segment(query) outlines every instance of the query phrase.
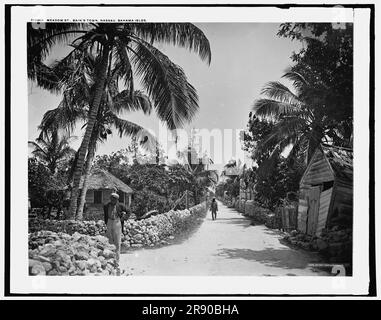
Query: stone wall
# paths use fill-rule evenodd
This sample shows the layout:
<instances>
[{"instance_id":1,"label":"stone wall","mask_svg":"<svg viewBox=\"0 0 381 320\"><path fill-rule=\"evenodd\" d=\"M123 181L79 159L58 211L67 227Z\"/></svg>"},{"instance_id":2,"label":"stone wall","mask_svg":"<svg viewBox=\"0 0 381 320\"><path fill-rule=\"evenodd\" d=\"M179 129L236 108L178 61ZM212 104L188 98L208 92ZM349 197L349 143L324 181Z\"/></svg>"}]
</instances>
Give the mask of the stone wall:
<instances>
[{"instance_id":1,"label":"stone wall","mask_svg":"<svg viewBox=\"0 0 381 320\"><path fill-rule=\"evenodd\" d=\"M126 222L124 228L125 232L122 241L122 247L129 248L152 247L156 245L168 244L168 240L173 240L176 235L193 229L197 226L200 225L207 212L205 203L203 203L193 207L188 210L184 210L170 211L166 213L151 217L147 219L134 221L133 219Z\"/></svg>"},{"instance_id":2,"label":"stone wall","mask_svg":"<svg viewBox=\"0 0 381 320\"><path fill-rule=\"evenodd\" d=\"M29 219L29 233L37 232L42 230L56 232L62 232L71 235L76 232L92 236L100 235L104 235L106 231L106 227L103 220L93 221L87 221L65 220L60 220L38 219Z\"/></svg>"},{"instance_id":3,"label":"stone wall","mask_svg":"<svg viewBox=\"0 0 381 320\"><path fill-rule=\"evenodd\" d=\"M185 210L172 211L147 218L147 219L135 221L130 219L124 223L124 230L122 238L122 248L128 249L129 248L152 247L156 245L160 245L167 244L169 240L173 240L176 235L183 232L194 228L202 222L206 214L206 206L205 202ZM93 221L59 220L51 220L29 219L29 232L31 233L43 230L55 232L62 232L71 235L75 233L83 234L92 236L105 235L106 227L103 220Z\"/></svg>"}]
</instances>

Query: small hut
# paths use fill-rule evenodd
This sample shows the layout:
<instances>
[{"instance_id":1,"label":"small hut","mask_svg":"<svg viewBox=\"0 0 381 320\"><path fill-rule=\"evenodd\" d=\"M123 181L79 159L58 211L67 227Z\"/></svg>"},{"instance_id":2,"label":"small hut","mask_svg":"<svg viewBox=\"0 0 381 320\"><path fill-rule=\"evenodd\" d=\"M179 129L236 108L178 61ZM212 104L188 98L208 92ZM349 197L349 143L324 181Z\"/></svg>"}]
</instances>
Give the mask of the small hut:
<instances>
[{"instance_id":1,"label":"small hut","mask_svg":"<svg viewBox=\"0 0 381 320\"><path fill-rule=\"evenodd\" d=\"M347 227L352 227L353 211L353 153L344 149L333 147L320 146L314 153L300 181L300 190L298 212L298 229L302 232L314 236L320 236L323 229L335 225L339 225Z\"/></svg>"},{"instance_id":2,"label":"small hut","mask_svg":"<svg viewBox=\"0 0 381 320\"><path fill-rule=\"evenodd\" d=\"M116 189L119 196L119 202L120 202L128 206L131 204L131 198L133 191L129 186L116 177L110 173L104 170L98 169L93 169L88 179L88 189L86 195L86 211L91 213L95 212L99 213L103 212L103 205L109 201L111 193L115 192ZM83 177L80 183L80 188L82 188L83 182Z\"/></svg>"}]
</instances>

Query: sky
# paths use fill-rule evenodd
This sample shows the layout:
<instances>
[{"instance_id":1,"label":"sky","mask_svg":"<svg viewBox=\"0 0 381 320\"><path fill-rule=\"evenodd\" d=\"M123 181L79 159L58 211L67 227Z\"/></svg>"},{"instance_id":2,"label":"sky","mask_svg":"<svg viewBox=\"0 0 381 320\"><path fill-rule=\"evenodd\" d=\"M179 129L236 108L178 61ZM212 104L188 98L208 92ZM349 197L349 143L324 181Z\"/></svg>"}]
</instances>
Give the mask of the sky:
<instances>
[{"instance_id":1,"label":"sky","mask_svg":"<svg viewBox=\"0 0 381 320\"><path fill-rule=\"evenodd\" d=\"M199 98L199 111L191 123L186 126L187 133L192 129L204 129L204 132L220 132L232 130L233 136L237 131L245 129L254 100L261 97L260 92L264 85L270 81L280 81L289 84L281 79L282 74L292 63L290 57L293 51L298 51L303 44L276 36L280 24L266 23L200 23L195 25L202 30L210 42L212 57L210 66L204 62L194 53L181 48L164 45L155 45L175 63L182 67L190 83L196 88ZM34 140L39 134L37 127L46 111L56 107L61 99L60 95L55 95L39 88L30 82L28 90L29 115L29 140ZM242 158L233 146L232 152L226 151L231 139L227 134L223 143L223 151L212 139L210 143L210 149L204 149L215 162L217 167L221 167L225 163L232 158ZM126 119L137 123L157 133L162 126L153 112L149 117L137 112L121 115ZM130 140L126 137L121 138L115 133L103 144L98 146L97 155L107 154L127 147ZM67 47L57 47L45 63L49 63L61 57L68 51ZM73 134L78 137L72 141L73 148L78 149L83 133L79 128L83 125L79 124L77 129ZM175 155L169 151L169 158ZM234 138L231 144L236 145Z\"/></svg>"}]
</instances>

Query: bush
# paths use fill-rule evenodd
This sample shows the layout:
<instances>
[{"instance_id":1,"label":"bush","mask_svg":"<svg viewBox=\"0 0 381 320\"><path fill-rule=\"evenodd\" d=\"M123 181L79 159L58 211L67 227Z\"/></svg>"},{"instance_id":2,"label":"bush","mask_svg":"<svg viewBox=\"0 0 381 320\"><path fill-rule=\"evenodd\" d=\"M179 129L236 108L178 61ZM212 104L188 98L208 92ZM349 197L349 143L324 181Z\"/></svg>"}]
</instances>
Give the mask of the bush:
<instances>
[{"instance_id":1,"label":"bush","mask_svg":"<svg viewBox=\"0 0 381 320\"><path fill-rule=\"evenodd\" d=\"M134 196L131 206L131 210L137 217L141 217L143 215L147 212L153 210L157 210L161 213L168 211L172 207L173 203L169 201L163 196L158 195L152 191L144 190L142 191L137 191Z\"/></svg>"}]
</instances>

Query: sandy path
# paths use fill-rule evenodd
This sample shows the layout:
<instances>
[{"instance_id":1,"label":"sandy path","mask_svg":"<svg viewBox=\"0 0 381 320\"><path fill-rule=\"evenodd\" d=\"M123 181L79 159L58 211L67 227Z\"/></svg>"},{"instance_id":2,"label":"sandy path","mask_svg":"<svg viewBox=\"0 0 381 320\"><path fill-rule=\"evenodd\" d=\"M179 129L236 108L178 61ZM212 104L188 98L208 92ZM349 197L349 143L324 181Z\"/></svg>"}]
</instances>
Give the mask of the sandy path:
<instances>
[{"instance_id":1,"label":"sandy path","mask_svg":"<svg viewBox=\"0 0 381 320\"><path fill-rule=\"evenodd\" d=\"M221 275L294 276L298 275L306 276L329 275L321 270L315 270L308 264L321 262L321 258L317 254L302 250L292 248L280 242L281 236L279 232L268 228L263 225L251 225L251 221L233 210L226 207L219 203L219 212L216 221L211 220L210 212L200 228L187 239L179 243L160 248L135 250L121 255L121 268L134 275L160 275L164 276L175 275L196 275L200 276Z\"/></svg>"}]
</instances>

